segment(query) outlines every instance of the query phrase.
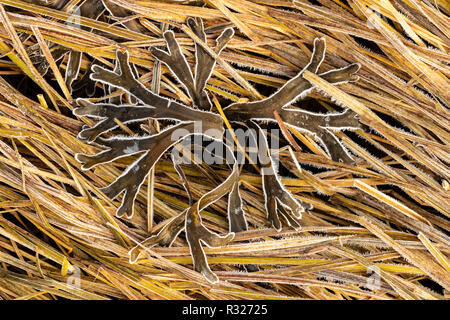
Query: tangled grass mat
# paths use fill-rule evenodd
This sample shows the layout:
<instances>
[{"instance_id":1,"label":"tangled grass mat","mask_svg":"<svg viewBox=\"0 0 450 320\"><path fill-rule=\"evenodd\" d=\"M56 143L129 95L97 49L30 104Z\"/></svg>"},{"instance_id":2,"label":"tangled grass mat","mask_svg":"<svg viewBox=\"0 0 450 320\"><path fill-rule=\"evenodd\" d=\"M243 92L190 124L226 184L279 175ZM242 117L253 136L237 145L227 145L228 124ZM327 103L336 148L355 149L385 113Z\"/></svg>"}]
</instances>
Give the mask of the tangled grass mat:
<instances>
[{"instance_id":1,"label":"tangled grass mat","mask_svg":"<svg viewBox=\"0 0 450 320\"><path fill-rule=\"evenodd\" d=\"M200 1L102 0L0 0L0 299L224 299L448 299L450 287L449 186L449 77L450 9L447 1L395 0L212 0ZM212 163L195 158L187 164L174 157L183 140L195 134L223 143L235 140L232 159L249 157L248 139L238 140L241 129L252 129L263 151L254 163ZM263 129L280 131L275 150L266 142L274 138ZM180 129L186 133L174 141L172 133ZM189 146L207 150L207 142ZM221 133L213 137L208 129Z\"/></svg>"}]
</instances>

